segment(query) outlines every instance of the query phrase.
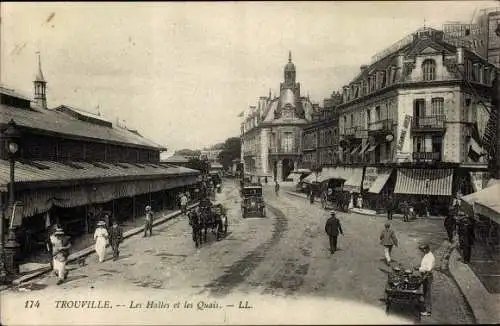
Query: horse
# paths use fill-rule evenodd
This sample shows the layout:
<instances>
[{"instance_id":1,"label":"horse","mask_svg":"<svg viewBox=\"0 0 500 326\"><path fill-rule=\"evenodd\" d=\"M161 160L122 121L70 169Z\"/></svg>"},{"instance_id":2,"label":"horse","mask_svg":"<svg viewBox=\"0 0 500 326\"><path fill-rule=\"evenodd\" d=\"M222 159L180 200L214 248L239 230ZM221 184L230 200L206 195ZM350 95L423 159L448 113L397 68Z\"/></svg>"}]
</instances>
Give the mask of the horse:
<instances>
[{"instance_id":1,"label":"horse","mask_svg":"<svg viewBox=\"0 0 500 326\"><path fill-rule=\"evenodd\" d=\"M189 224L192 228L192 234L193 240L195 243L195 247L197 248L201 245L202 239L202 224L201 220L200 215L199 213L193 210L188 212Z\"/></svg>"}]
</instances>

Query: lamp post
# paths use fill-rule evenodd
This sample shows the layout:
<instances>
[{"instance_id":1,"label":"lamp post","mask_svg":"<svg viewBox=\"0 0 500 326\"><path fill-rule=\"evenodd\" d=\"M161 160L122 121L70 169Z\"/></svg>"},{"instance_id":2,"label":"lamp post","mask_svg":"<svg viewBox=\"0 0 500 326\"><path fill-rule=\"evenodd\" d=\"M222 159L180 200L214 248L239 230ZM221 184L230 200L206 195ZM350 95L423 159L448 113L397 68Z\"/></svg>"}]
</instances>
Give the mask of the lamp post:
<instances>
[{"instance_id":1,"label":"lamp post","mask_svg":"<svg viewBox=\"0 0 500 326\"><path fill-rule=\"evenodd\" d=\"M18 251L20 246L16 239L15 228L13 224L13 219L18 212L16 212L17 203L15 201L14 185L15 181L15 161L19 151L19 144L20 134L15 123L12 119L8 124L6 129L3 130L3 144L9 156L10 166L10 179L8 193L9 193L8 202L8 216L10 219L8 234L6 241L4 241L3 220L0 232L1 236L2 252L4 265L7 275L13 276L19 273L19 265L17 261Z\"/></svg>"}]
</instances>

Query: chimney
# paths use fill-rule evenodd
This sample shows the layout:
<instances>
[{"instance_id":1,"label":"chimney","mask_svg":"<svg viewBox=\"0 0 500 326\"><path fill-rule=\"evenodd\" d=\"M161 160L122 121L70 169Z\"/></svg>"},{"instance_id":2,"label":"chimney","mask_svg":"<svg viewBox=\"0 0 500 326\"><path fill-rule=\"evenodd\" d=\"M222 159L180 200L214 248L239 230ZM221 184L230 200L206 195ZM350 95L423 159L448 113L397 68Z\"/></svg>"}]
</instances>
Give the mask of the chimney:
<instances>
[{"instance_id":1,"label":"chimney","mask_svg":"<svg viewBox=\"0 0 500 326\"><path fill-rule=\"evenodd\" d=\"M365 71L366 70L368 66L366 65L361 65L360 68L361 73Z\"/></svg>"}]
</instances>

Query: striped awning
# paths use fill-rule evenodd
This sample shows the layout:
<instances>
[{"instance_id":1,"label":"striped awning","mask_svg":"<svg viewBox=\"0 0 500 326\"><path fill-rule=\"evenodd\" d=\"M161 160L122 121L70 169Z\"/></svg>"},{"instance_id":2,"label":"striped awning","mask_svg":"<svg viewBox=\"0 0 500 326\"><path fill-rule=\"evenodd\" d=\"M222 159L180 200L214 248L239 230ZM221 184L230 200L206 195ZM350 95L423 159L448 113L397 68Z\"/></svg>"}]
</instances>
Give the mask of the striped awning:
<instances>
[{"instance_id":1,"label":"striped awning","mask_svg":"<svg viewBox=\"0 0 500 326\"><path fill-rule=\"evenodd\" d=\"M368 148L370 145L369 143L368 143L364 145L360 152L361 155L365 153L365 152Z\"/></svg>"},{"instance_id":2,"label":"striped awning","mask_svg":"<svg viewBox=\"0 0 500 326\"><path fill-rule=\"evenodd\" d=\"M442 196L452 196L453 169L399 169L397 172L397 179L394 193L405 194L427 195Z\"/></svg>"},{"instance_id":3,"label":"striped awning","mask_svg":"<svg viewBox=\"0 0 500 326\"><path fill-rule=\"evenodd\" d=\"M360 145L358 146L357 146L352 150L350 154L353 155L361 149L361 145Z\"/></svg>"},{"instance_id":4,"label":"striped awning","mask_svg":"<svg viewBox=\"0 0 500 326\"><path fill-rule=\"evenodd\" d=\"M373 193L378 194L383 188L387 182L392 173L392 169L390 169L390 170L386 172L380 173L379 174L376 180L373 182L368 191L369 193Z\"/></svg>"},{"instance_id":5,"label":"striped awning","mask_svg":"<svg viewBox=\"0 0 500 326\"><path fill-rule=\"evenodd\" d=\"M372 145L368 148L366 152L368 152L366 153L370 152L374 151L377 146L379 146L379 144L375 144L373 145Z\"/></svg>"},{"instance_id":6,"label":"striped awning","mask_svg":"<svg viewBox=\"0 0 500 326\"><path fill-rule=\"evenodd\" d=\"M343 188L344 191L355 192L360 192L361 188L362 179L363 173L363 168L350 168L349 171L349 176L344 183Z\"/></svg>"}]
</instances>

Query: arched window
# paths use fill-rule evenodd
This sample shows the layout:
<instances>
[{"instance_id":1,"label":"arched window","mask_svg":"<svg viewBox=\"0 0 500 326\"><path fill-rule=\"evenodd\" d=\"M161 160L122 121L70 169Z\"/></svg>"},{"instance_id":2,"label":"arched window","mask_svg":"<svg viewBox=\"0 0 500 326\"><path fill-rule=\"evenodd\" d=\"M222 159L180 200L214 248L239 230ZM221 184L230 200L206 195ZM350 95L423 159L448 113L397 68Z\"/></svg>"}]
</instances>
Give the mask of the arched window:
<instances>
[{"instance_id":1,"label":"arched window","mask_svg":"<svg viewBox=\"0 0 500 326\"><path fill-rule=\"evenodd\" d=\"M436 65L434 60L428 59L424 61L422 65L423 77L424 81L431 81L436 79Z\"/></svg>"}]
</instances>

